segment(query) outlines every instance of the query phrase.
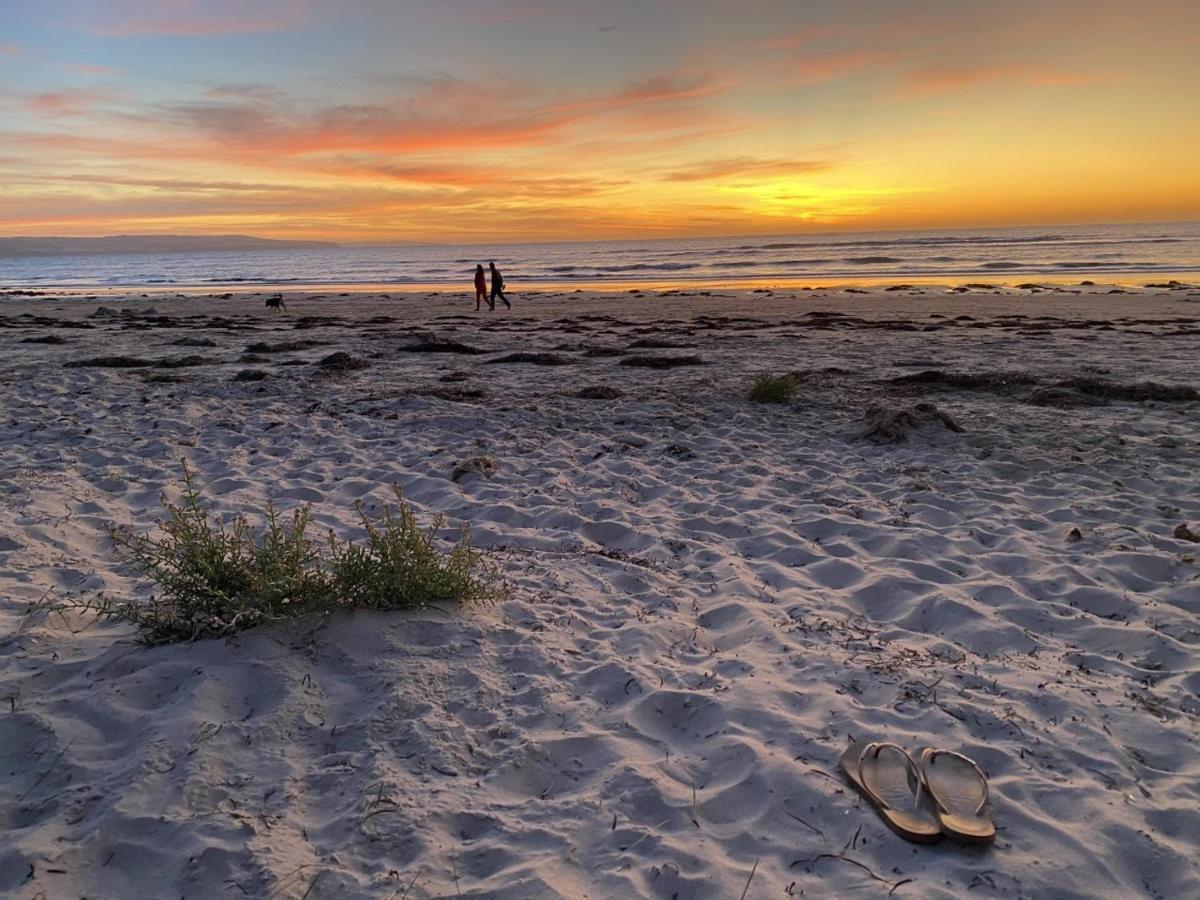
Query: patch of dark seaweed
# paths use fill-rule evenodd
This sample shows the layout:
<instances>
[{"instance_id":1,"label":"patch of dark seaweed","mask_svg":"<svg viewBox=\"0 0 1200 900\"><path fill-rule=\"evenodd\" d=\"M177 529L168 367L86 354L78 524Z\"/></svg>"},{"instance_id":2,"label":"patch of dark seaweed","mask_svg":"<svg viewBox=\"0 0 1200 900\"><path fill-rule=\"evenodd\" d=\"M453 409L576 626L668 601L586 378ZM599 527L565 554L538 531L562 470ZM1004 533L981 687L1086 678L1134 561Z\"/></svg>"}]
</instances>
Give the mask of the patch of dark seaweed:
<instances>
[{"instance_id":1,"label":"patch of dark seaweed","mask_svg":"<svg viewBox=\"0 0 1200 900\"><path fill-rule=\"evenodd\" d=\"M403 352L416 352L478 355L487 352L483 350L445 337L431 332L421 332L414 335L410 342L400 345L396 349Z\"/></svg>"},{"instance_id":2,"label":"patch of dark seaweed","mask_svg":"<svg viewBox=\"0 0 1200 900\"><path fill-rule=\"evenodd\" d=\"M1155 382L1141 382L1129 384L1123 384L1104 379L1086 376L1078 376L1056 382L1057 387L1070 389L1087 396L1107 400L1142 402L1148 401L1171 402L1188 402L1200 400L1200 391L1185 385L1168 385Z\"/></svg>"},{"instance_id":3,"label":"patch of dark seaweed","mask_svg":"<svg viewBox=\"0 0 1200 900\"><path fill-rule=\"evenodd\" d=\"M176 357L160 360L154 363L155 367L173 369L201 366L207 364L211 361L205 357L197 355L188 355L186 356Z\"/></svg>"},{"instance_id":4,"label":"patch of dark seaweed","mask_svg":"<svg viewBox=\"0 0 1200 900\"><path fill-rule=\"evenodd\" d=\"M697 344L681 342L662 338L641 338L634 341L628 345L628 349L677 349L694 348Z\"/></svg>"},{"instance_id":5,"label":"patch of dark seaweed","mask_svg":"<svg viewBox=\"0 0 1200 900\"><path fill-rule=\"evenodd\" d=\"M476 402L485 398L485 393L481 388L465 387L448 387L432 389L428 392L430 396L453 402L468 403Z\"/></svg>"},{"instance_id":6,"label":"patch of dark seaweed","mask_svg":"<svg viewBox=\"0 0 1200 900\"><path fill-rule=\"evenodd\" d=\"M927 387L932 389L967 390L997 393L1009 393L1019 388L1037 384L1037 379L1031 374L1024 372L955 373L937 369L930 369L889 379L890 383L898 385Z\"/></svg>"},{"instance_id":7,"label":"patch of dark seaweed","mask_svg":"<svg viewBox=\"0 0 1200 900\"><path fill-rule=\"evenodd\" d=\"M599 400L614 400L624 396L624 392L615 387L607 385L590 385L579 389L572 396L580 399Z\"/></svg>"},{"instance_id":8,"label":"patch of dark seaweed","mask_svg":"<svg viewBox=\"0 0 1200 900\"><path fill-rule=\"evenodd\" d=\"M571 360L558 354L545 352L522 351L507 354L499 357L487 360L488 364L528 364L544 366L558 366L571 364Z\"/></svg>"},{"instance_id":9,"label":"patch of dark seaweed","mask_svg":"<svg viewBox=\"0 0 1200 900\"><path fill-rule=\"evenodd\" d=\"M302 351L322 346L324 342L308 340L301 340L297 341L265 342L259 342L249 345L246 349L247 353L257 355L286 353Z\"/></svg>"},{"instance_id":10,"label":"patch of dark seaweed","mask_svg":"<svg viewBox=\"0 0 1200 900\"><path fill-rule=\"evenodd\" d=\"M175 346L198 348L213 348L219 346L212 340L207 338L183 337L170 343Z\"/></svg>"},{"instance_id":11,"label":"patch of dark seaweed","mask_svg":"<svg viewBox=\"0 0 1200 900\"><path fill-rule=\"evenodd\" d=\"M234 382L257 382L265 380L272 377L269 372L259 369L242 369L230 379Z\"/></svg>"},{"instance_id":12,"label":"patch of dark seaweed","mask_svg":"<svg viewBox=\"0 0 1200 900\"><path fill-rule=\"evenodd\" d=\"M1086 408L1107 405L1107 399L1086 395L1070 389L1061 387L1045 387L1034 390L1025 400L1032 405L1067 409L1076 408Z\"/></svg>"},{"instance_id":13,"label":"patch of dark seaweed","mask_svg":"<svg viewBox=\"0 0 1200 900\"><path fill-rule=\"evenodd\" d=\"M343 351L336 351L313 364L324 371L335 373L354 371L368 368L369 364L364 360Z\"/></svg>"},{"instance_id":14,"label":"patch of dark seaweed","mask_svg":"<svg viewBox=\"0 0 1200 900\"><path fill-rule=\"evenodd\" d=\"M156 365L156 361L138 357L120 356L102 356L68 362L63 365L69 368L148 368Z\"/></svg>"},{"instance_id":15,"label":"patch of dark seaweed","mask_svg":"<svg viewBox=\"0 0 1200 900\"><path fill-rule=\"evenodd\" d=\"M619 365L658 369L666 369L687 366L705 365L703 358L697 355L680 355L670 356L648 355L631 355L620 360Z\"/></svg>"}]
</instances>

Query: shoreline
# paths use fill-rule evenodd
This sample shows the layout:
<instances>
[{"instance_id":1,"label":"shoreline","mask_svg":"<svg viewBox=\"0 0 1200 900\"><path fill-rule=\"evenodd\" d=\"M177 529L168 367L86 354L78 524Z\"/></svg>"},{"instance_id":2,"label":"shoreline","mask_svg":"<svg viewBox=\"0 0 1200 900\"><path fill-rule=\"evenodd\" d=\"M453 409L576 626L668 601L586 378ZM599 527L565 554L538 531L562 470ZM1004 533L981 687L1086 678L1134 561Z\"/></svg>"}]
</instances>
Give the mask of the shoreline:
<instances>
[{"instance_id":1,"label":"shoreline","mask_svg":"<svg viewBox=\"0 0 1200 900\"><path fill-rule=\"evenodd\" d=\"M1200 288L1110 294L1100 287L1066 291L696 291L678 295L515 291L515 310L475 314L468 294L289 294L287 315L231 295L16 298L0 307L0 755L0 893L16 896L219 896L236 884L248 896L433 896L737 898L753 873L752 894L958 896L1196 896L1200 891L1200 543L1200 502L1195 461L1200 450ZM507 587L494 603L402 613L366 612L263 626L224 640L141 648L128 625L36 606L64 595L144 600L154 589L113 558L109 524L150 531L179 483L182 456L216 516L311 506L316 529L357 536L356 504L375 512L398 485L424 523L445 514L447 535L463 523ZM960 749L987 771L999 841L988 851L910 845L893 834L836 772L843 748L865 738ZM784 404L752 403L746 391L761 372L791 373L797 393ZM483 453L497 468L455 480L455 466ZM963 430L915 415L931 403Z\"/></svg>"},{"instance_id":2,"label":"shoreline","mask_svg":"<svg viewBox=\"0 0 1200 900\"><path fill-rule=\"evenodd\" d=\"M1200 290L1200 273L1191 270L1156 273L1125 273L1124 279L1088 275L1023 276L962 276L963 280L928 277L847 278L679 280L629 280L582 284L577 281L549 281L523 282L516 278L505 291L524 296L570 293L603 294L657 291L693 295L716 291L752 291L756 290L809 292L822 290L897 291L909 288L926 291L985 293L992 289L1020 290L1027 284L1051 291L1078 288L1136 290L1159 289ZM352 296L364 294L473 294L473 287L465 280L461 282L347 283L274 283L270 282L211 284L82 285L0 284L0 301L56 295L70 297L154 296L176 294L188 297L280 293L289 296L341 294Z\"/></svg>"}]
</instances>

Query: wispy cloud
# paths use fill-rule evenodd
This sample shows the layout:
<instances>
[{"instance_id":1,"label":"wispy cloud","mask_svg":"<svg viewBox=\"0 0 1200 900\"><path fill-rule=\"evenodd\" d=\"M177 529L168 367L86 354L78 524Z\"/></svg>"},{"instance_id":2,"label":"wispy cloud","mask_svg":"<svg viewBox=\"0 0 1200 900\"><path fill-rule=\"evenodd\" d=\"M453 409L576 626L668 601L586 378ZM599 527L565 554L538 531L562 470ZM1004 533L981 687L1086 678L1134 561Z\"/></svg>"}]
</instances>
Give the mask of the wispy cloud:
<instances>
[{"instance_id":1,"label":"wispy cloud","mask_svg":"<svg viewBox=\"0 0 1200 900\"><path fill-rule=\"evenodd\" d=\"M827 170L834 167L834 162L822 160L766 159L747 156L741 156L708 160L694 165L668 172L661 176L662 180L676 182L723 181L745 179L762 179L792 177Z\"/></svg>"},{"instance_id":2,"label":"wispy cloud","mask_svg":"<svg viewBox=\"0 0 1200 900\"><path fill-rule=\"evenodd\" d=\"M310 11L310 0L104 0L95 5L88 20L89 30L98 35L110 37L134 37L156 35L187 36L210 36L226 34L265 33L280 31L295 27L305 21Z\"/></svg>"},{"instance_id":3,"label":"wispy cloud","mask_svg":"<svg viewBox=\"0 0 1200 900\"><path fill-rule=\"evenodd\" d=\"M763 48L775 50L791 50L813 42L830 38L838 34L835 29L824 27L811 27L786 35L768 40L763 44Z\"/></svg>"},{"instance_id":4,"label":"wispy cloud","mask_svg":"<svg viewBox=\"0 0 1200 900\"><path fill-rule=\"evenodd\" d=\"M797 58L795 65L802 83L811 84L829 80L855 72L879 66L891 62L895 55L889 52L859 49L853 49L815 53L808 53Z\"/></svg>"},{"instance_id":5,"label":"wispy cloud","mask_svg":"<svg viewBox=\"0 0 1200 900\"><path fill-rule=\"evenodd\" d=\"M65 67L77 73L92 76L113 76L118 75L122 72L118 67L100 64L76 63L67 63Z\"/></svg>"},{"instance_id":6,"label":"wispy cloud","mask_svg":"<svg viewBox=\"0 0 1200 900\"><path fill-rule=\"evenodd\" d=\"M61 90L34 94L25 98L24 104L30 110L40 115L51 117L78 116L88 113L97 105L115 99L116 93L105 89L69 88Z\"/></svg>"},{"instance_id":7,"label":"wispy cloud","mask_svg":"<svg viewBox=\"0 0 1200 900\"><path fill-rule=\"evenodd\" d=\"M1005 84L1025 86L1073 86L1094 83L1094 77L1076 73L1068 73L1052 68L1026 64L996 64L972 66L928 66L915 69L903 77L897 87L897 94L904 97L924 97L991 84Z\"/></svg>"}]
</instances>

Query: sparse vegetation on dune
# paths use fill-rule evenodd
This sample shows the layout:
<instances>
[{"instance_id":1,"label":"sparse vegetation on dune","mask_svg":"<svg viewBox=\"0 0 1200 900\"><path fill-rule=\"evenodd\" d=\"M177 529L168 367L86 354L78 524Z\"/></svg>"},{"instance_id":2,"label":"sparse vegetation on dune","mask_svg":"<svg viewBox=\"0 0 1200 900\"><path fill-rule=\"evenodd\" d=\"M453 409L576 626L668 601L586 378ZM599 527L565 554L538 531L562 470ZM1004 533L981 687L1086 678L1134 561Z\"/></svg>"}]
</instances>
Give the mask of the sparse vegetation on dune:
<instances>
[{"instance_id":1,"label":"sparse vegetation on dune","mask_svg":"<svg viewBox=\"0 0 1200 900\"><path fill-rule=\"evenodd\" d=\"M241 514L228 523L212 515L203 503L201 491L185 465L180 501L166 505L168 517L160 523L162 534L154 536L114 527L111 532L117 556L154 582L159 592L147 602L117 601L107 597L73 600L70 606L134 624L143 643L160 644L224 636L265 622L356 608L413 609L436 603L482 599L491 593L465 528L453 548L442 549L436 536L444 522L440 516L426 529L421 528L413 511L396 487L396 510L385 507L376 521L358 507L365 539L340 541L331 532L324 543L309 539L310 509L307 505L284 516L269 503L258 528Z\"/></svg>"},{"instance_id":2,"label":"sparse vegetation on dune","mask_svg":"<svg viewBox=\"0 0 1200 900\"><path fill-rule=\"evenodd\" d=\"M799 381L795 375L791 374L776 375L769 373L762 373L756 377L749 390L748 395L752 401L760 403L774 403L779 404L788 402L799 387Z\"/></svg>"}]
</instances>

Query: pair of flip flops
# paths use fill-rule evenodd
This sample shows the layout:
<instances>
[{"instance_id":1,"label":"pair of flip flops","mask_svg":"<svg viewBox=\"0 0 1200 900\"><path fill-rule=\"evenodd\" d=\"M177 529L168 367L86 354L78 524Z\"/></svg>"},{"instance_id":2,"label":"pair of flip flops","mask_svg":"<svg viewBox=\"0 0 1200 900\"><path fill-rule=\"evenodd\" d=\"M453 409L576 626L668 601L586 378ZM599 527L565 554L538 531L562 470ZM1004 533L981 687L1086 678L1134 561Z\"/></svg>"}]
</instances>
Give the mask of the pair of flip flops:
<instances>
[{"instance_id":1,"label":"pair of flip flops","mask_svg":"<svg viewBox=\"0 0 1200 900\"><path fill-rule=\"evenodd\" d=\"M997 831L987 811L988 795L987 779L976 763L960 753L945 749L923 748L916 761L904 748L890 742L860 742L849 745L838 763L851 782L870 801L886 824L899 835L912 842L931 843L947 836L965 843L984 844L993 842Z\"/></svg>"}]
</instances>

